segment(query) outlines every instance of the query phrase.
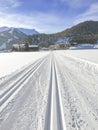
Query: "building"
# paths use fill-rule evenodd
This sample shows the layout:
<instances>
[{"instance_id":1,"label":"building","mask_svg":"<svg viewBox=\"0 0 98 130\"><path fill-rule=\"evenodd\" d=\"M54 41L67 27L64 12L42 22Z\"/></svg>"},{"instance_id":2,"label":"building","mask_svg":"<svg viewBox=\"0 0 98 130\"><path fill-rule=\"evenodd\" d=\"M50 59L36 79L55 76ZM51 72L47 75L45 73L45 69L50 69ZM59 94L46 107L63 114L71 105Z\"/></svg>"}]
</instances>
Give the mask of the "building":
<instances>
[{"instance_id":1,"label":"building","mask_svg":"<svg viewBox=\"0 0 98 130\"><path fill-rule=\"evenodd\" d=\"M20 44L16 43L18 44L13 44L12 47L12 51L24 51L25 49L25 44Z\"/></svg>"},{"instance_id":2,"label":"building","mask_svg":"<svg viewBox=\"0 0 98 130\"><path fill-rule=\"evenodd\" d=\"M28 51L38 51L39 50L39 46L37 45L29 45L28 47Z\"/></svg>"},{"instance_id":3,"label":"building","mask_svg":"<svg viewBox=\"0 0 98 130\"><path fill-rule=\"evenodd\" d=\"M28 45L26 49L26 45L24 44L15 44L12 46L12 50L15 51L38 51L39 50L39 46L37 45Z\"/></svg>"}]
</instances>

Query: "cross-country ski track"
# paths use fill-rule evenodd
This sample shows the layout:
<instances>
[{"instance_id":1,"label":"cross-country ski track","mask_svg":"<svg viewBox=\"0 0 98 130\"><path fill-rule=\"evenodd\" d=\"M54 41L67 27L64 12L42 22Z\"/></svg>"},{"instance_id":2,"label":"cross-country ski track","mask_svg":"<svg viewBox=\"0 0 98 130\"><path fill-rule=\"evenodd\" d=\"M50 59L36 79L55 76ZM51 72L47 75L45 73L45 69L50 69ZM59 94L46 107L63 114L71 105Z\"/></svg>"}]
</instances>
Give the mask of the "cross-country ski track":
<instances>
[{"instance_id":1,"label":"cross-country ski track","mask_svg":"<svg viewBox=\"0 0 98 130\"><path fill-rule=\"evenodd\" d=\"M51 51L42 57L36 60L35 62L25 66L24 68L11 75L0 84L0 130L98 130L98 64L87 61L80 58L76 58L75 56L71 56L65 53L65 51Z\"/></svg>"}]
</instances>

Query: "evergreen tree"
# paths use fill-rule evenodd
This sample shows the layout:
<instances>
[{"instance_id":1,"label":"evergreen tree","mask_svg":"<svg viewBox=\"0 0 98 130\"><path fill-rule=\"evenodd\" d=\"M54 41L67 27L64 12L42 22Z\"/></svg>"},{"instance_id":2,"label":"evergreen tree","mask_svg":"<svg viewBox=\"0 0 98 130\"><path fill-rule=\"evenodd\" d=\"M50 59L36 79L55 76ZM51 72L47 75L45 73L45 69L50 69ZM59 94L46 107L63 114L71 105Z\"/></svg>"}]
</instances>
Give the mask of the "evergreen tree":
<instances>
[{"instance_id":1,"label":"evergreen tree","mask_svg":"<svg viewBox=\"0 0 98 130\"><path fill-rule=\"evenodd\" d=\"M27 42L25 42L25 51L29 51L29 43Z\"/></svg>"}]
</instances>

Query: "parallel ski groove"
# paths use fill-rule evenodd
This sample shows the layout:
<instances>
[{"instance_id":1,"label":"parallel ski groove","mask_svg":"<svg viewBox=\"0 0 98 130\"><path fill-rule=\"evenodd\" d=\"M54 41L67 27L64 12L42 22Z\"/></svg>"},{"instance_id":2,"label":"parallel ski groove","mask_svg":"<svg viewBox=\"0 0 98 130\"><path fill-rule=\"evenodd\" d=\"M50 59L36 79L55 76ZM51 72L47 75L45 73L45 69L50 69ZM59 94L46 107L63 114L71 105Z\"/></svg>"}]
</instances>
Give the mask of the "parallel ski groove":
<instances>
[{"instance_id":1,"label":"parallel ski groove","mask_svg":"<svg viewBox=\"0 0 98 130\"><path fill-rule=\"evenodd\" d=\"M60 120L59 119L61 126L60 130L66 130L66 126L65 121L64 112L63 108L62 99L60 88L59 84L58 83L58 79L57 74L56 70L57 72L56 62L54 66L55 75L56 79L55 77L57 86L56 89L57 89L58 101L57 99L58 103L59 107L58 105L59 109L60 113L59 112L60 116L59 118Z\"/></svg>"},{"instance_id":2,"label":"parallel ski groove","mask_svg":"<svg viewBox=\"0 0 98 130\"><path fill-rule=\"evenodd\" d=\"M50 86L48 98L47 112L46 115L45 130L66 130L65 121L64 116L62 103L61 98L60 89L58 85L56 73L56 68L54 60L54 57L52 53L51 64L51 72L50 79L50 83L49 87Z\"/></svg>"},{"instance_id":3,"label":"parallel ski groove","mask_svg":"<svg viewBox=\"0 0 98 130\"><path fill-rule=\"evenodd\" d=\"M7 104L5 106L5 104L7 101L10 102L8 101L10 97L14 95L15 92L16 94L16 90L17 92L19 88L19 91L21 87L26 80L30 78L33 73L41 66L39 65L43 65L41 64L47 59L45 58L44 58L36 64L27 72L16 82L7 90L1 95L0 96L0 112L5 108ZM4 108L3 106L4 104Z\"/></svg>"},{"instance_id":4,"label":"parallel ski groove","mask_svg":"<svg viewBox=\"0 0 98 130\"><path fill-rule=\"evenodd\" d=\"M39 60L34 63L30 65L21 71L21 72L19 72L18 74L14 75L14 77L12 77L2 84L0 85L0 88L2 86L3 87L7 86L7 84L10 84L10 87L4 91L3 91L3 93L0 94L0 98L2 98L4 94L5 95L8 91L10 91L10 89L12 89L18 82L21 81L23 77L25 77L28 73L31 72L34 67L36 67L36 65L42 61L42 59L41 60ZM11 84L12 81L13 83ZM27 71L25 72L25 71ZM22 74L20 75L20 74ZM20 77L18 78L18 77ZM15 78L15 79L14 79ZM14 82L13 81L14 81Z\"/></svg>"}]
</instances>

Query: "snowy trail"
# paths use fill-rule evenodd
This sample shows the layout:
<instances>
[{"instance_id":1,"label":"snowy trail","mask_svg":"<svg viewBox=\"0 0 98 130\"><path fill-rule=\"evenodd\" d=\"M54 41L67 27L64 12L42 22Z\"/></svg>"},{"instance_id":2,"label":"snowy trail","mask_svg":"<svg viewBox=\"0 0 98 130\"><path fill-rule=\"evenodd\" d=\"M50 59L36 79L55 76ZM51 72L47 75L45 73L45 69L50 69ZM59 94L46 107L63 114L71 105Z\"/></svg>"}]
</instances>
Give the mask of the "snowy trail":
<instances>
[{"instance_id":1,"label":"snowy trail","mask_svg":"<svg viewBox=\"0 0 98 130\"><path fill-rule=\"evenodd\" d=\"M1 92L0 93L0 130L98 130L98 65L79 58L75 58L63 52L65 51L54 51L45 57L35 62L35 63L21 71L12 77L7 82L3 83L0 87Z\"/></svg>"},{"instance_id":2,"label":"snowy trail","mask_svg":"<svg viewBox=\"0 0 98 130\"><path fill-rule=\"evenodd\" d=\"M98 67L92 63L88 63L88 60L87 62L73 57L73 58L67 55L67 56L60 52L60 53L55 52L58 71L57 74L59 78L59 82L61 86L61 90L64 110L65 120L67 128L65 129L70 130L97 130L98 128L98 88Z\"/></svg>"},{"instance_id":3,"label":"snowy trail","mask_svg":"<svg viewBox=\"0 0 98 130\"><path fill-rule=\"evenodd\" d=\"M27 71L26 71L17 79L22 79L18 81L21 82L21 81L24 77L24 74L26 77L28 73L26 72L32 71L32 75L30 72L28 78L26 82L21 84L23 85L17 87L22 88L18 91L15 90L14 93L9 95L10 100L8 101L8 98L7 101L10 102L5 107L0 113L0 129L5 130L12 130L16 129L21 130L27 129L26 130L32 129L35 130L39 130L44 128L45 113L46 109L45 105L47 101L48 90L50 73L50 57L49 55L45 55L47 56L45 57L33 64L31 68ZM48 69L47 73L46 71L45 73L47 67ZM11 87L10 91L12 89ZM12 99L10 97L12 96ZM15 83L14 80L13 82ZM14 94L17 93L16 95ZM11 95L15 95L13 96ZM0 108L1 110L1 106ZM8 92L9 94L9 91Z\"/></svg>"},{"instance_id":4,"label":"snowy trail","mask_svg":"<svg viewBox=\"0 0 98 130\"><path fill-rule=\"evenodd\" d=\"M61 95L57 80L57 77L55 65L54 55L52 53L51 64L51 73L50 77L51 75L50 80L50 89L48 99L47 111L46 115L46 119L45 130L66 130L65 122L64 117L63 108L62 104Z\"/></svg>"},{"instance_id":5,"label":"snowy trail","mask_svg":"<svg viewBox=\"0 0 98 130\"><path fill-rule=\"evenodd\" d=\"M10 83L8 88L7 89L5 88L7 87L3 86L7 84L8 86L8 81L6 81L2 86L6 89L4 90L0 93L0 113L7 105L14 97L20 90L20 88L21 90L23 86L37 70L42 64L44 61L45 63L46 57L42 59L37 61L37 62L32 65L31 66L29 70L28 70L28 66L27 68L28 72L27 70L26 73L24 69L24 72L20 77L19 76L17 81L17 74L13 77L14 81L13 79L13 82L11 82L12 80L12 76L11 79L9 80L9 84ZM16 81L14 78L14 77L16 77ZM21 74L23 72L22 70ZM19 72L18 76L20 74Z\"/></svg>"}]
</instances>

